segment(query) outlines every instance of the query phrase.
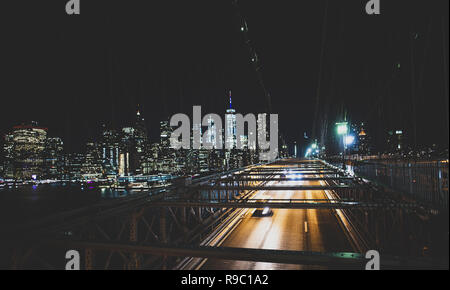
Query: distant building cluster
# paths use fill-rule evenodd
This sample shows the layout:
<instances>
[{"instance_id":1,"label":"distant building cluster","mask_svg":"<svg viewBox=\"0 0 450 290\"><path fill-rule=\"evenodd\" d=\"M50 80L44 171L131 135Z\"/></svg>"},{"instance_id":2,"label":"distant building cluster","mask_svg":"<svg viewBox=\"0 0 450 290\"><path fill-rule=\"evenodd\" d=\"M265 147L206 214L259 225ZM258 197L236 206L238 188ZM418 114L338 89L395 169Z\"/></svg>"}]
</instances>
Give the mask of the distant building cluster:
<instances>
[{"instance_id":1,"label":"distant building cluster","mask_svg":"<svg viewBox=\"0 0 450 290\"><path fill-rule=\"evenodd\" d=\"M348 154L368 155L379 153L401 154L410 149L406 144L404 130L400 129L383 131L380 139L378 143L374 142L372 135L364 122L352 123L349 126L349 131L346 137L350 136L349 142L346 143L346 150ZM337 139L337 142L341 142L341 139Z\"/></svg>"},{"instance_id":2,"label":"distant building cluster","mask_svg":"<svg viewBox=\"0 0 450 290\"><path fill-rule=\"evenodd\" d=\"M379 155L385 154L393 156L409 156L413 152L403 129L398 129L379 130L369 129L365 122L357 122L351 123L346 121L336 123L336 131L330 132L330 138L323 138L321 142L314 140L306 150L305 157L320 157L324 158L339 155L368 156ZM294 156L298 156L296 149L294 146Z\"/></svg>"},{"instance_id":3,"label":"distant building cluster","mask_svg":"<svg viewBox=\"0 0 450 290\"><path fill-rule=\"evenodd\" d=\"M117 177L159 174L184 175L204 174L223 171L258 163L259 153L255 146L249 146L247 136L242 136L241 140L244 144L244 150L192 149L185 149L175 150L170 147L170 138L172 130L168 120L161 121L159 125L160 141L155 143L150 142L144 120L138 109L132 126L119 129L109 128L103 124L101 136L94 142L88 142L83 153L65 153L63 139L56 137L48 137L47 128L39 127L36 122L13 127L5 136L3 152L4 159L0 169L0 175L8 179L45 179L68 180L81 180L101 178L108 178L113 179ZM235 123L235 111L231 106L227 110L227 122ZM279 153L280 157L287 157L287 147L281 139L281 145ZM235 138L226 141L236 144ZM218 137L212 134L209 138L213 140Z\"/></svg>"},{"instance_id":4,"label":"distant building cluster","mask_svg":"<svg viewBox=\"0 0 450 290\"><path fill-rule=\"evenodd\" d=\"M356 135L355 142L351 148L350 152L357 153L361 155L369 155L377 152L386 153L405 153L408 149L405 143L405 139L404 130L400 129L392 130L388 130L383 133L382 139L377 149L375 145L371 135L369 135L366 127L363 121L362 123L356 124L352 124L351 131Z\"/></svg>"}]
</instances>

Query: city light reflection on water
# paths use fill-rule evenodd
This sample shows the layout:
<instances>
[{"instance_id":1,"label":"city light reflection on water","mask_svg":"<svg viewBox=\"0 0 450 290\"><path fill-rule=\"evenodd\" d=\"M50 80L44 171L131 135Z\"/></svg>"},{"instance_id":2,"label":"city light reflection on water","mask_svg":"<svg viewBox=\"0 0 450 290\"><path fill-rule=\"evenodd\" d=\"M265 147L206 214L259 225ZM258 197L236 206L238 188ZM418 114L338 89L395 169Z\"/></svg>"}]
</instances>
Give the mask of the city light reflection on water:
<instances>
[{"instance_id":1,"label":"city light reflection on water","mask_svg":"<svg viewBox=\"0 0 450 290\"><path fill-rule=\"evenodd\" d=\"M49 184L31 185L15 187L5 187L0 189L0 215L1 223L10 223L11 219L17 222L21 222L54 214L59 212L90 205L105 200L125 197L134 194L145 194L140 191L126 190L117 190L109 188L101 188L94 186L85 187L68 183L62 184Z\"/></svg>"}]
</instances>

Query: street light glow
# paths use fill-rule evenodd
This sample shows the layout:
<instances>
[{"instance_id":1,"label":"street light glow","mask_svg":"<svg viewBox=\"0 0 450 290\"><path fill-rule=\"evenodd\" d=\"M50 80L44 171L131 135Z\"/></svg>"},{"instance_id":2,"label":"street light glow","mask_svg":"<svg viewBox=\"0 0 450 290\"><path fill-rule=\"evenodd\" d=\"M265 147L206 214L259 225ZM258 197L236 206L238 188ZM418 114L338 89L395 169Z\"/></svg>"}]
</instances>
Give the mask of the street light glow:
<instances>
[{"instance_id":1,"label":"street light glow","mask_svg":"<svg viewBox=\"0 0 450 290\"><path fill-rule=\"evenodd\" d=\"M347 137L346 135L344 139L345 145L348 145L346 146L351 145L354 143L355 137L352 135L347 135Z\"/></svg>"},{"instance_id":2,"label":"street light glow","mask_svg":"<svg viewBox=\"0 0 450 290\"><path fill-rule=\"evenodd\" d=\"M308 157L312 151L311 147L310 149L309 147L306 152L305 157Z\"/></svg>"},{"instance_id":3,"label":"street light glow","mask_svg":"<svg viewBox=\"0 0 450 290\"><path fill-rule=\"evenodd\" d=\"M347 122L343 122L341 123L336 123L337 127L337 131L338 135L343 135L347 134L348 131Z\"/></svg>"}]
</instances>

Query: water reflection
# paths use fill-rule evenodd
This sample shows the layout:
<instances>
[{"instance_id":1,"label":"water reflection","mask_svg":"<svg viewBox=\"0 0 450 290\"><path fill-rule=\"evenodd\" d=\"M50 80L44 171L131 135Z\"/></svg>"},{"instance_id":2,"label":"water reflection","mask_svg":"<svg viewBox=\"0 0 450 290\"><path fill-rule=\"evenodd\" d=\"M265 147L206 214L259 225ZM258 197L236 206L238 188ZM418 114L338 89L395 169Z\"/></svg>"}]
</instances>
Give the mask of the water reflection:
<instances>
[{"instance_id":1,"label":"water reflection","mask_svg":"<svg viewBox=\"0 0 450 290\"><path fill-rule=\"evenodd\" d=\"M30 185L14 187L6 187L0 188L0 224L10 223L11 221L18 222L50 215L60 212L89 205L105 200L124 197L135 194L146 194L142 191L124 190L119 190L91 185L83 186L78 184L66 183L48 184Z\"/></svg>"}]
</instances>

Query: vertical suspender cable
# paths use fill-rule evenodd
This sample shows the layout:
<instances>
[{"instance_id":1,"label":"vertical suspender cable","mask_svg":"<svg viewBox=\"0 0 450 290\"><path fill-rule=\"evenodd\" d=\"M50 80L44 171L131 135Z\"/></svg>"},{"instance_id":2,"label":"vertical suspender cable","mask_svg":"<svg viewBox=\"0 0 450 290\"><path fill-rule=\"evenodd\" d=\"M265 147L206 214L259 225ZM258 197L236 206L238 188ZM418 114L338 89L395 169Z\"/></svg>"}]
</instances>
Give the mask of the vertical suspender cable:
<instances>
[{"instance_id":1,"label":"vertical suspender cable","mask_svg":"<svg viewBox=\"0 0 450 290\"><path fill-rule=\"evenodd\" d=\"M319 64L318 82L316 94L316 100L314 116L313 123L312 136L313 140L317 138L316 131L316 124L317 122L320 99L321 89L321 85L323 66L323 62L325 49L325 45L327 33L326 26L327 26L328 10L329 1L327 0L325 8L325 11L323 20L322 33L321 48Z\"/></svg>"}]
</instances>

